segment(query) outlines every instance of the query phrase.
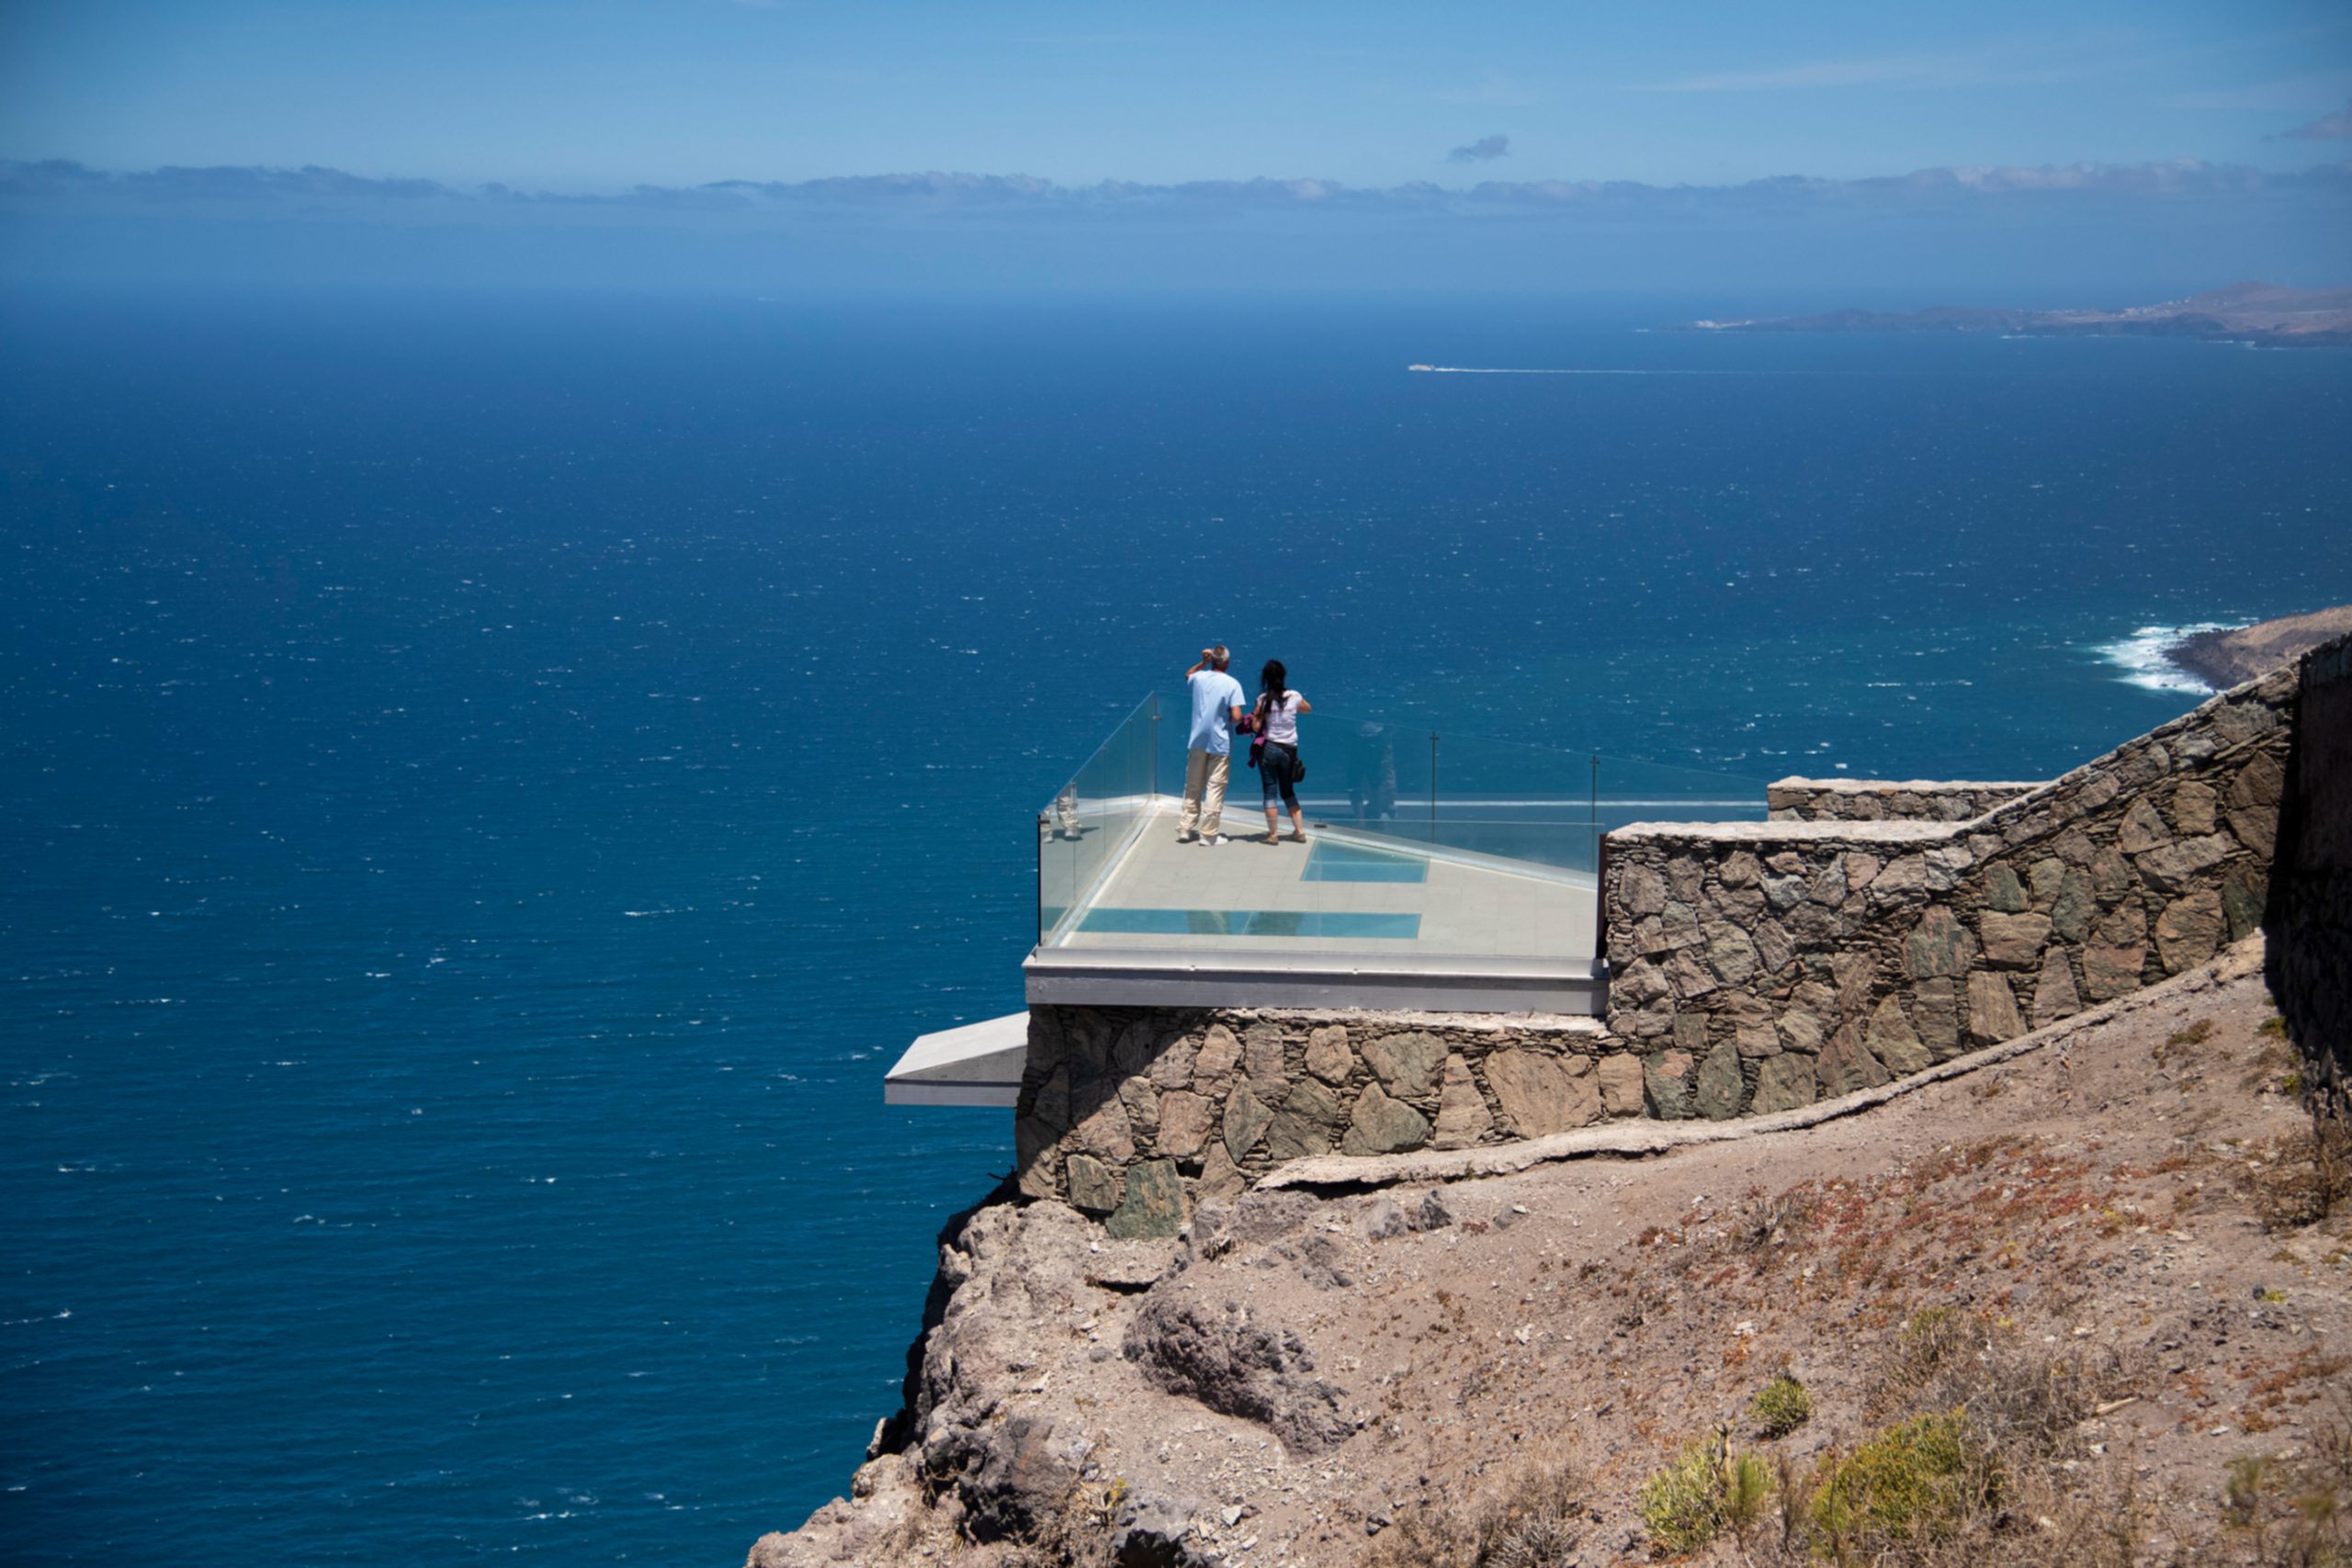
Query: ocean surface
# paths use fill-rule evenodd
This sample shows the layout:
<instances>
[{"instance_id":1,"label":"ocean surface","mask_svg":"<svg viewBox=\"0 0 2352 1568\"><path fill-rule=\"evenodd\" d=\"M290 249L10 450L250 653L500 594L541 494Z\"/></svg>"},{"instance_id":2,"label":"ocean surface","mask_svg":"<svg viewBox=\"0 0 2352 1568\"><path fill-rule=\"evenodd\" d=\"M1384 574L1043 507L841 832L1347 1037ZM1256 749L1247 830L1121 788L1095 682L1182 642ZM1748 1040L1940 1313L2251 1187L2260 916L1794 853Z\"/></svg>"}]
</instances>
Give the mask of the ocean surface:
<instances>
[{"instance_id":1,"label":"ocean surface","mask_svg":"<svg viewBox=\"0 0 2352 1568\"><path fill-rule=\"evenodd\" d=\"M1741 774L2046 776L2194 704L2155 655L2173 629L2352 601L2352 355L2165 343L1699 336L1637 330L1709 311L1713 301L994 303L433 296L116 300L16 295L0 306L0 1556L12 1562L375 1563L504 1558L723 1565L845 1487L876 1419L894 1409L942 1224L1011 1165L1006 1112L885 1109L879 1073L913 1033L1015 1010L1033 919L1033 816L1121 714L1212 639L1283 659L1320 708ZM1610 374L1408 374L1408 363Z\"/></svg>"}]
</instances>

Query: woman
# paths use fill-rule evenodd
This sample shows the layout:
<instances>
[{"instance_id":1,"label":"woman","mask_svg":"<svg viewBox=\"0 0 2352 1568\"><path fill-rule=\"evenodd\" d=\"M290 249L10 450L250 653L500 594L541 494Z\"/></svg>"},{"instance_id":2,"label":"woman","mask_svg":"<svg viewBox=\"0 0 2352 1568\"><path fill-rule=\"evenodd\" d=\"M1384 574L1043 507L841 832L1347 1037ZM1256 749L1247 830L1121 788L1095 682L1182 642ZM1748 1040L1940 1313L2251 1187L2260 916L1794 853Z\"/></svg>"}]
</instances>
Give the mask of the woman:
<instances>
[{"instance_id":1,"label":"woman","mask_svg":"<svg viewBox=\"0 0 2352 1568\"><path fill-rule=\"evenodd\" d=\"M1290 816L1293 841L1305 842L1300 807L1295 790L1298 766L1297 716L1312 711L1311 705L1299 693L1286 685L1286 669L1279 660L1268 660L1261 670L1261 692L1252 717L1254 730L1265 739L1259 760L1267 826L1264 844L1278 843L1277 793Z\"/></svg>"}]
</instances>

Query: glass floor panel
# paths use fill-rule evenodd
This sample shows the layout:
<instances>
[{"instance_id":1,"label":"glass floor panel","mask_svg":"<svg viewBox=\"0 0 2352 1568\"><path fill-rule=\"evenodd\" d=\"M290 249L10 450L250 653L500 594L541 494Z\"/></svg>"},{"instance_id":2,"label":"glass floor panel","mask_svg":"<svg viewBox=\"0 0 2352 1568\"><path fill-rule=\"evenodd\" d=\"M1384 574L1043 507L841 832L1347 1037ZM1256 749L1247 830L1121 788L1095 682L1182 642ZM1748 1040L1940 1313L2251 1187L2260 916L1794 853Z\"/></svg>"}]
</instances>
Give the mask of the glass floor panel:
<instances>
[{"instance_id":1,"label":"glass floor panel","mask_svg":"<svg viewBox=\"0 0 2352 1568\"><path fill-rule=\"evenodd\" d=\"M1396 883L1421 884L1427 881L1429 861L1419 856L1378 850L1325 840L1313 840L1300 878L1305 881Z\"/></svg>"},{"instance_id":2,"label":"glass floor panel","mask_svg":"<svg viewBox=\"0 0 2352 1568\"><path fill-rule=\"evenodd\" d=\"M1113 932L1131 934L1232 936L1295 938L1316 937L1409 940L1419 934L1419 914L1328 910L1244 910L1233 911L1170 908L1097 908L1084 915L1079 929L1087 933Z\"/></svg>"}]
</instances>

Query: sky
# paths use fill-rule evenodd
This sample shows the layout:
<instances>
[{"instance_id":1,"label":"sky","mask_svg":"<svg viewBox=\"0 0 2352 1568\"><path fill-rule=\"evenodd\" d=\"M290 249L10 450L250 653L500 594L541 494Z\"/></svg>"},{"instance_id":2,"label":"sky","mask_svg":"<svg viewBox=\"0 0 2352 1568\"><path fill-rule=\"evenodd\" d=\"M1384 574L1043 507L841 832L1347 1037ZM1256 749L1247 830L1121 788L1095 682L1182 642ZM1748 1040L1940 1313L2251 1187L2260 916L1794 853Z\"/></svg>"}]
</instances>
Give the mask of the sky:
<instances>
[{"instance_id":1,"label":"sky","mask_svg":"<svg viewBox=\"0 0 2352 1568\"><path fill-rule=\"evenodd\" d=\"M1581 202L1510 230L1518 280L1544 278L1562 236L1634 233L1625 278L1711 219L1810 193L1811 213L1771 220L1819 259L1851 243L1861 209L1917 209L1921 179L2010 199L1990 221L2010 236L1988 280L2024 285L2034 231L2066 239L2090 276L2139 251L2147 275L2290 273L2312 283L2342 249L2352 146L2352 7L2304 0L1913 6L1707 3L1442 6L839 3L835 0L546 0L162 4L0 0L0 276L87 264L97 236L198 230L194 252L231 266L238 224L277 267L358 265L365 258L325 243L331 227L393 224L424 272L464 271L466 243L518 265L517 230L594 231L609 271L716 266L709 228L790 234L809 275L899 275L885 224L942 226L985 274L1089 253L1111 228L1201 234L1238 220L1270 266L1309 277L1388 223L1399 277L1435 264L1496 276L1476 213ZM1911 231L1921 266L1950 248L1951 215ZM275 172L309 169L353 178L294 188ZM1563 276L1608 276L1588 244ZM2244 266L2202 229L2239 229ZM1599 190L1622 197L1606 223L1588 221ZM246 172L245 203L229 202L223 171ZM1058 222L1074 239L1058 254L1036 231ZM1029 226L1009 245L1001 221L1017 207ZM957 185L885 178L932 174L978 176ZM300 242L254 231L310 224ZM1136 265L1115 244L1094 265Z\"/></svg>"}]
</instances>

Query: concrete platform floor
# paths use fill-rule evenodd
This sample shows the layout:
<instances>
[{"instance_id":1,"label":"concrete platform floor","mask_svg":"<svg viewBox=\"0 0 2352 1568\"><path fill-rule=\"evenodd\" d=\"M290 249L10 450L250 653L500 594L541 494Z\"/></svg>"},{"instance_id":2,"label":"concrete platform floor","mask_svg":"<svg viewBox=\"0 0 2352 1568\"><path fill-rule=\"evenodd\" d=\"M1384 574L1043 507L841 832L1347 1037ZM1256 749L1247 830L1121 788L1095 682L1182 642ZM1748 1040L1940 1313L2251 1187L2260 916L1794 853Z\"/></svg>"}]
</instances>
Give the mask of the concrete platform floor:
<instances>
[{"instance_id":1,"label":"concrete platform floor","mask_svg":"<svg viewBox=\"0 0 2352 1568\"><path fill-rule=\"evenodd\" d=\"M1062 926L1048 948L1272 954L1303 952L1377 953L1405 959L1427 956L1589 957L1595 953L1596 892L1592 876L1491 858L1438 852L1345 829L1308 829L1307 844L1236 838L1214 847L1177 842L1173 804L1145 820L1136 841L1116 861L1090 904Z\"/></svg>"}]
</instances>

